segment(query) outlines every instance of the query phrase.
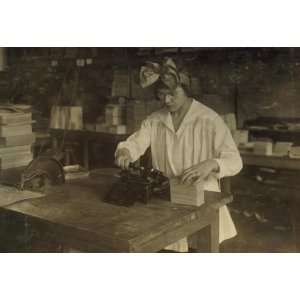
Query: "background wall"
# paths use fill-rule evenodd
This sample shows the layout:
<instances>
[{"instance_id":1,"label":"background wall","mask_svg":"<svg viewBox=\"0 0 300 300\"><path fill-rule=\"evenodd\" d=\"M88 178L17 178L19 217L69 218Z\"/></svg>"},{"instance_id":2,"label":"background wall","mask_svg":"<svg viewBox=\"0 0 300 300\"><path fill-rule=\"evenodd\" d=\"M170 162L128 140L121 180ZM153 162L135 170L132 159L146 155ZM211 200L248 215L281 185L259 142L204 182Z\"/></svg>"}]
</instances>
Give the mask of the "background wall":
<instances>
[{"instance_id":1,"label":"background wall","mask_svg":"<svg viewBox=\"0 0 300 300\"><path fill-rule=\"evenodd\" d=\"M33 105L36 117L48 118L51 106L55 103L60 103L63 105L80 104L83 106L84 116L87 121L95 119L101 111L111 92L112 74L112 51L108 48L7 48L7 67L5 72L0 72L0 103L24 103Z\"/></svg>"},{"instance_id":2,"label":"background wall","mask_svg":"<svg viewBox=\"0 0 300 300\"><path fill-rule=\"evenodd\" d=\"M141 48L130 56L132 73L131 84L131 90L126 95L138 98L150 98L154 96L152 90L141 90L138 86L138 71L141 63L146 60L158 60L167 55L184 62L190 72L195 97L207 104L221 114L236 112L238 120L238 126L242 127L245 120L254 119L260 117L291 118L300 117L300 49L296 48L183 48ZM123 78L125 78L126 70L123 70Z\"/></svg>"},{"instance_id":3,"label":"background wall","mask_svg":"<svg viewBox=\"0 0 300 300\"><path fill-rule=\"evenodd\" d=\"M260 117L300 117L300 50L296 48L7 48L7 70L0 72L0 103L27 103L32 104L38 113L46 119L49 115L49 109L52 104L58 102L65 104L79 103L83 105L85 121L92 121L103 112L103 107L112 96L124 96L149 99L153 97L153 90L149 89L141 89L138 85L138 70L143 61L151 59L158 60L167 55L183 61L191 73L195 96L220 113L237 111L239 128L245 120Z\"/></svg>"}]
</instances>

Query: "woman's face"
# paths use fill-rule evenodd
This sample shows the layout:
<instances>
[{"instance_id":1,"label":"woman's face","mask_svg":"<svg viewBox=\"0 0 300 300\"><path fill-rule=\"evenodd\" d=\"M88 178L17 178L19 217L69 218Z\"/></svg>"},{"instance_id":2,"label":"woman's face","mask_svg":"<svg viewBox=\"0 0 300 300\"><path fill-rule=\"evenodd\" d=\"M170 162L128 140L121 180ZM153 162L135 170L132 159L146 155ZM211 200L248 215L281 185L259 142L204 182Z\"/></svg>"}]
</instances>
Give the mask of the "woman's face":
<instances>
[{"instance_id":1,"label":"woman's face","mask_svg":"<svg viewBox=\"0 0 300 300\"><path fill-rule=\"evenodd\" d=\"M187 101L187 97L182 87L178 86L173 90L166 88L162 88L158 90L157 95L159 100L162 101L167 108L170 112L175 112L179 110L185 103Z\"/></svg>"}]
</instances>

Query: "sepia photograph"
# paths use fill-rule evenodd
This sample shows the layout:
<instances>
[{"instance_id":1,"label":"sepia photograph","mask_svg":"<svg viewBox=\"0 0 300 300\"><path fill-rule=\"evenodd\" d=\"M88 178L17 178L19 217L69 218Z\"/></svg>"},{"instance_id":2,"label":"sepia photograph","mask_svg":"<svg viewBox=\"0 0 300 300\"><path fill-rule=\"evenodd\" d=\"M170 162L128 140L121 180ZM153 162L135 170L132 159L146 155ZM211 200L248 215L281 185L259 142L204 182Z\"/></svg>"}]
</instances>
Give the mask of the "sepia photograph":
<instances>
[{"instance_id":1,"label":"sepia photograph","mask_svg":"<svg viewBox=\"0 0 300 300\"><path fill-rule=\"evenodd\" d=\"M5 47L0 49L0 152L1 156L0 207L0 252L87 252L100 253L141 252L183 253L208 252L239 253L300 252L300 207L298 199L300 163L300 49L291 47L197 47L152 47Z\"/></svg>"},{"instance_id":2,"label":"sepia photograph","mask_svg":"<svg viewBox=\"0 0 300 300\"><path fill-rule=\"evenodd\" d=\"M22 1L11 0L1 4L0 33L0 264L1 299L44 300L62 299L83 300L120 300L261 299L297 299L300 243L300 204L299 200L300 150L300 65L299 5L294 1L185 0L111 1Z\"/></svg>"}]
</instances>

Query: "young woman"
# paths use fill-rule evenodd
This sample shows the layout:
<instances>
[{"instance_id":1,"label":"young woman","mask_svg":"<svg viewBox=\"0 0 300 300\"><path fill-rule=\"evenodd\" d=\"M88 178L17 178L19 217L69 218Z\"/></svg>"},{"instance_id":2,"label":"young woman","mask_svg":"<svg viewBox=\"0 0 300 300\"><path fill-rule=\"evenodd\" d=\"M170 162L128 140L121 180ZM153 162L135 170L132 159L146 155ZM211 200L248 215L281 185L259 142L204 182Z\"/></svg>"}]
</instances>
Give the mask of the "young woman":
<instances>
[{"instance_id":1,"label":"young woman","mask_svg":"<svg viewBox=\"0 0 300 300\"><path fill-rule=\"evenodd\" d=\"M229 130L219 115L209 108L189 96L188 87L188 78L185 74L178 72L175 64L171 59L167 59L162 65L148 63L145 67L142 67L140 76L142 86L147 86L156 82L157 86L157 96L164 101L164 108L152 114L143 121L140 129L118 145L115 155L117 165L123 168L128 168L130 162L136 161L151 146L153 168L160 170L168 177L180 177L182 182L186 184L204 182L204 189L211 191L220 191L219 182L220 178L237 174L242 168L241 158ZM236 230L227 207L220 208L220 243L236 235ZM166 249L183 252L188 251L187 239L185 238L171 245Z\"/></svg>"}]
</instances>

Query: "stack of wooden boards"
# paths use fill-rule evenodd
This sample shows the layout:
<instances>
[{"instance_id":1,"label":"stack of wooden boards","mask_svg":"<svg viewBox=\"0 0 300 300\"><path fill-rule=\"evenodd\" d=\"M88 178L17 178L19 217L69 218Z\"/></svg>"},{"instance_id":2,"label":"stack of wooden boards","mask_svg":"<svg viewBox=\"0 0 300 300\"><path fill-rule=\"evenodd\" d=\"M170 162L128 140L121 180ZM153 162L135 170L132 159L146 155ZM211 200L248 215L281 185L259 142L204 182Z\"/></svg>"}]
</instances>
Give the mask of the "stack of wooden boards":
<instances>
[{"instance_id":1,"label":"stack of wooden boards","mask_svg":"<svg viewBox=\"0 0 300 300\"><path fill-rule=\"evenodd\" d=\"M21 106L13 105L15 106L10 105L8 106L0 106L0 168L1 170L25 166L33 159L32 149L32 145L35 141L35 137L32 131L32 116L30 109L24 110L19 107Z\"/></svg>"}]
</instances>

